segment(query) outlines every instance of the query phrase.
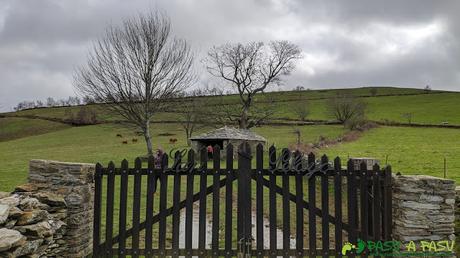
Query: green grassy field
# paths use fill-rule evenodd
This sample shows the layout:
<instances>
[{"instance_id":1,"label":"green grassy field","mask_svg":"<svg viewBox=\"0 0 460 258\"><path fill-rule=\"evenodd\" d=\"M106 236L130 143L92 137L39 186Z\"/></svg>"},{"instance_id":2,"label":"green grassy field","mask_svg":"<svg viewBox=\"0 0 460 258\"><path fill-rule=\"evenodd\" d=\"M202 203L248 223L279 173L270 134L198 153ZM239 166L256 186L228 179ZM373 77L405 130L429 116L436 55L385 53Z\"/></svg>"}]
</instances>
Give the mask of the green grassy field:
<instances>
[{"instance_id":1,"label":"green grassy field","mask_svg":"<svg viewBox=\"0 0 460 258\"><path fill-rule=\"evenodd\" d=\"M361 138L354 142L336 145L323 151L330 156L339 156L344 158L351 157L373 157L381 160L384 165L387 161L392 167L394 172L400 172L403 174L424 174L439 177L444 177L444 158L446 158L447 164L447 178L455 179L459 184L460 180L460 159L458 158L460 154L460 130L456 129L426 128L391 127L380 127L367 132Z\"/></svg>"},{"instance_id":2,"label":"green grassy field","mask_svg":"<svg viewBox=\"0 0 460 258\"><path fill-rule=\"evenodd\" d=\"M21 138L33 135L37 135L55 131L69 128L71 126L60 123L37 119L13 118L0 118L0 142L5 141Z\"/></svg>"},{"instance_id":3,"label":"green grassy field","mask_svg":"<svg viewBox=\"0 0 460 258\"><path fill-rule=\"evenodd\" d=\"M100 162L105 163L111 160L119 163L124 157L131 161L137 156L145 154L145 145L141 137L138 143L132 143L131 139L135 137L130 130L111 124L103 124L94 126L74 127L64 124L37 119L15 118L0 118L0 160L3 165L0 169L0 190L9 190L26 180L28 159L36 158L83 162ZM460 162L455 159L460 153L459 147L460 131L455 129L387 127L382 127L365 133L363 137L355 142L342 144L323 150L332 156L368 156L375 157L392 164L395 170L410 174L420 173L443 176L443 158L447 159L447 173L449 178L453 178L460 182ZM333 119L326 111L325 98L344 93L362 97L368 104L367 116L373 120L388 120L405 122L401 115L404 111L413 113L413 122L437 124L447 121L451 124L460 124L460 116L457 112L460 108L459 93L441 93L433 91L426 94L423 90L385 87L377 89L376 97L364 97L370 95L370 88L365 88L330 90L313 90L297 92L271 92L279 102L276 117L296 119L292 107L300 97L308 99L310 110L310 119ZM346 131L340 126L265 126L253 129L268 140L268 146L273 144L281 148L296 142L296 135L292 132L297 128L301 130L302 141L306 143L317 142L320 136L335 139ZM184 133L179 124L160 124L156 123L151 125L154 146L168 150L186 147ZM76 112L80 107L48 108L29 110L6 114L15 116L30 115L52 118L65 118L69 111ZM112 120L118 118L106 111L99 105L91 105L101 120ZM176 120L181 116L171 113L162 113L155 117L155 121L168 120ZM130 140L128 145L121 144L122 139L114 137L118 133L124 134L124 140ZM236 101L237 95L226 96L229 102ZM170 137L179 139L175 145L169 145ZM175 136L157 136L162 133L171 133Z\"/></svg>"},{"instance_id":4,"label":"green grassy field","mask_svg":"<svg viewBox=\"0 0 460 258\"><path fill-rule=\"evenodd\" d=\"M412 113L412 123L427 124L433 124L438 125L444 122L454 125L460 125L460 117L457 110L460 110L460 93L438 92L434 91L426 93L422 90L415 89L383 88L377 88L377 95L374 97L370 97L370 88L356 88L354 89L326 90L315 90L295 92L271 92L266 94L277 101L274 119L298 119L293 110L293 106L308 103L309 111L309 115L306 119L327 120L332 120L335 118L328 112L327 105L327 99L338 94L346 94L356 96L361 96L368 106L366 116L370 119L376 121L389 121L407 123L408 121L402 115L405 113ZM32 115L49 118L58 118L62 119L67 118L69 111L76 112L80 107L58 107L56 108L48 108L28 110L7 114L19 116ZM89 106L97 112L99 120L105 121L121 120L119 116L110 114L98 105ZM173 121L181 118L180 115L172 113L159 113L153 117L153 121ZM238 100L236 95L230 95L225 97L225 101L229 103L234 103ZM264 99L256 96L255 103ZM266 103L261 103L262 108Z\"/></svg>"},{"instance_id":5,"label":"green grassy field","mask_svg":"<svg viewBox=\"0 0 460 258\"><path fill-rule=\"evenodd\" d=\"M94 126L76 127L40 135L23 138L4 142L0 142L0 164L0 190L12 190L14 186L25 182L27 175L27 168L29 159L48 159L73 162L87 162L94 163L99 162L106 164L112 160L118 164L125 158L132 162L138 156L145 155L146 151L145 144L141 138L138 143L132 143L131 138L139 138L126 129L114 125L108 124ZM184 132L177 124L152 124L153 145L169 151L175 148L187 148ZM293 132L294 127L281 126L277 127L260 127L255 130L268 139L268 144L283 147L295 142L296 136ZM303 141L314 142L321 136L335 139L343 133L344 129L340 126L305 126L301 128ZM178 142L172 145L168 142L171 137L177 138ZM173 136L157 136L166 132L174 134ZM123 134L123 138L115 137L118 133ZM122 140L129 140L128 144L122 144Z\"/></svg>"},{"instance_id":6,"label":"green grassy field","mask_svg":"<svg viewBox=\"0 0 460 258\"><path fill-rule=\"evenodd\" d=\"M405 113L412 113L412 123L427 124L433 124L438 125L445 121L451 124L460 125L460 116L457 111L460 110L460 93L440 93L438 94L410 95L404 96L392 96L370 97L364 97L363 99L367 104L366 116L371 120L378 121L390 121L406 123L409 122L401 115ZM319 100L308 100L310 112L308 119L331 120L335 118L327 111L327 100L321 99ZM292 111L292 105L298 105L299 101L292 102L284 102L278 103L279 107L275 117L284 118L298 119Z\"/></svg>"}]
</instances>

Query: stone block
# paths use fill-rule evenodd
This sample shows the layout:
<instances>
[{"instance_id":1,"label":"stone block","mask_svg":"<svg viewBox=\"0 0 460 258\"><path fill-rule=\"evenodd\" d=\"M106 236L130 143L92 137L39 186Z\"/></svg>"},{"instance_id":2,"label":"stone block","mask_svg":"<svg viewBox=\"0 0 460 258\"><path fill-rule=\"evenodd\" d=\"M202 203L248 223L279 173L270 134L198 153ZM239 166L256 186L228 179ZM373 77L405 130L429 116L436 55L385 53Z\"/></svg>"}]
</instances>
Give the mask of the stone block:
<instances>
[{"instance_id":1,"label":"stone block","mask_svg":"<svg viewBox=\"0 0 460 258\"><path fill-rule=\"evenodd\" d=\"M18 219L16 225L20 226L34 224L42 221L47 220L48 216L48 212L44 210L33 210L29 211L26 211L21 214Z\"/></svg>"},{"instance_id":2,"label":"stone block","mask_svg":"<svg viewBox=\"0 0 460 258\"><path fill-rule=\"evenodd\" d=\"M10 207L10 205L6 204L0 204L0 225L4 224L7 220L9 215Z\"/></svg>"},{"instance_id":3,"label":"stone block","mask_svg":"<svg viewBox=\"0 0 460 258\"><path fill-rule=\"evenodd\" d=\"M19 232L18 231L4 228L0 228L0 252L6 251L17 246L23 245L26 241L26 237L24 236Z\"/></svg>"}]
</instances>

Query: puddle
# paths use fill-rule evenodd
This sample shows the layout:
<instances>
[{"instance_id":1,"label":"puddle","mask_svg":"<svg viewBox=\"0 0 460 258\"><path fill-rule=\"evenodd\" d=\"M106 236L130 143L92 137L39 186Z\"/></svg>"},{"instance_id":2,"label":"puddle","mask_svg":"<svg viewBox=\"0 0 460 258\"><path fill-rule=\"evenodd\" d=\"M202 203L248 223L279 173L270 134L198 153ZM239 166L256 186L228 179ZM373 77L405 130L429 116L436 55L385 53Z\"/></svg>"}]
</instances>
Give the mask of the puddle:
<instances>
[{"instance_id":1,"label":"puddle","mask_svg":"<svg viewBox=\"0 0 460 258\"><path fill-rule=\"evenodd\" d=\"M193 209L192 228L192 248L197 250L198 246L198 239L199 217L199 206L195 204ZM184 208L180 215L179 243L179 248L185 248L185 219L186 213ZM211 248L212 226L212 222L211 217L208 216L206 219L206 248L209 249ZM264 241L264 249L269 249L269 220L264 217L263 219ZM277 229L277 249L283 249L283 232L281 229ZM252 230L253 238L256 238L256 216L255 211L252 215ZM290 247L291 249L295 248L295 240L291 235L290 240ZM255 247L255 240L253 244ZM224 234L221 231L220 234Z\"/></svg>"}]
</instances>

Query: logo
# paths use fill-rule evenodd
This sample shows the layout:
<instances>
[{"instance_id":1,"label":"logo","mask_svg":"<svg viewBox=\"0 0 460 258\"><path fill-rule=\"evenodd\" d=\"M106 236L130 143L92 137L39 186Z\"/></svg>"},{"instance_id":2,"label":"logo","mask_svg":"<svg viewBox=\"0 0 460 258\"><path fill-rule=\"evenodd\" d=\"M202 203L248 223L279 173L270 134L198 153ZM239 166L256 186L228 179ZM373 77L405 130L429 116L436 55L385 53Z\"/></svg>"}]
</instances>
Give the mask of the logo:
<instances>
[{"instance_id":1,"label":"logo","mask_svg":"<svg viewBox=\"0 0 460 258\"><path fill-rule=\"evenodd\" d=\"M356 244L346 242L343 246L341 252L343 256L351 253L352 252L358 255L364 254L372 256L392 257L397 256L406 256L404 257L413 256L434 256L438 257L454 255L454 241L443 240L437 241L420 241L417 243L413 241L403 244L399 241L365 241L358 239Z\"/></svg>"},{"instance_id":2,"label":"logo","mask_svg":"<svg viewBox=\"0 0 460 258\"><path fill-rule=\"evenodd\" d=\"M353 250L357 247L356 246L348 242L347 242L343 245L341 253L343 254L341 255L346 255L347 253L348 252Z\"/></svg>"}]
</instances>

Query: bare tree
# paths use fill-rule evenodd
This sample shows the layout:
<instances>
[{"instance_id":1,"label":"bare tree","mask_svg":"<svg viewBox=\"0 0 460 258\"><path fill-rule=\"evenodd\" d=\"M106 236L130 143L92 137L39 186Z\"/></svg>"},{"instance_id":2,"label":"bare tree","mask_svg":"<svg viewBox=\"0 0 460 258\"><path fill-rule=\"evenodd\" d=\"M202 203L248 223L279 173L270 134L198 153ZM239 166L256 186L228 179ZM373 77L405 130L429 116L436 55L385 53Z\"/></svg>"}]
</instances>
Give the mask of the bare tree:
<instances>
[{"instance_id":1,"label":"bare tree","mask_svg":"<svg viewBox=\"0 0 460 258\"><path fill-rule=\"evenodd\" d=\"M300 119L301 121L305 121L310 111L307 98L302 94L300 92L299 97L299 101L292 102L290 105L292 110L299 120Z\"/></svg>"},{"instance_id":2,"label":"bare tree","mask_svg":"<svg viewBox=\"0 0 460 258\"><path fill-rule=\"evenodd\" d=\"M179 113L181 118L180 123L185 132L188 146L192 145L191 144L190 139L194 132L206 126L205 120L206 120L208 109L208 101L209 97L205 97L206 92L200 89L192 91L188 94L188 98L184 99L181 103Z\"/></svg>"},{"instance_id":3,"label":"bare tree","mask_svg":"<svg viewBox=\"0 0 460 258\"><path fill-rule=\"evenodd\" d=\"M48 107L52 107L56 105L56 101L51 97L48 97L46 101L46 106Z\"/></svg>"},{"instance_id":4,"label":"bare tree","mask_svg":"<svg viewBox=\"0 0 460 258\"><path fill-rule=\"evenodd\" d=\"M408 113L404 113L403 112L402 117L406 119L409 124L412 124L412 120L413 114L409 112Z\"/></svg>"},{"instance_id":5,"label":"bare tree","mask_svg":"<svg viewBox=\"0 0 460 258\"><path fill-rule=\"evenodd\" d=\"M347 95L337 95L336 97L332 98L328 101L328 105L327 107L329 111L337 120L345 125L348 122L354 120L354 121L359 120L365 116L366 103L359 99L355 97Z\"/></svg>"},{"instance_id":6,"label":"bare tree","mask_svg":"<svg viewBox=\"0 0 460 258\"><path fill-rule=\"evenodd\" d=\"M296 45L287 41L272 41L266 45L261 42L253 42L245 44L240 43L232 44L225 44L221 46L214 47L209 51L206 61L207 69L211 75L218 77L227 82L238 91L240 102L238 122L240 128L247 129L256 125L260 121L254 121L250 112L254 102L254 96L259 93L264 91L268 86L281 83L282 76L287 75L294 69L294 64L295 60L301 57L301 49Z\"/></svg>"},{"instance_id":7,"label":"bare tree","mask_svg":"<svg viewBox=\"0 0 460 258\"><path fill-rule=\"evenodd\" d=\"M374 87L370 89L370 93L372 97L375 97L376 96L378 91L376 87L375 89Z\"/></svg>"},{"instance_id":8,"label":"bare tree","mask_svg":"<svg viewBox=\"0 0 460 258\"><path fill-rule=\"evenodd\" d=\"M228 125L240 124L241 119L240 102L236 103L224 95L220 95L215 98L213 102L210 106L212 106L212 111L213 111L210 115L217 125L223 126ZM273 94L266 94L262 92L257 96L257 102L253 105L251 107L247 114L247 116L249 119L248 127L246 129L264 124L270 118L274 115L277 110L278 104Z\"/></svg>"},{"instance_id":9,"label":"bare tree","mask_svg":"<svg viewBox=\"0 0 460 258\"><path fill-rule=\"evenodd\" d=\"M300 85L299 85L295 87L294 90L295 91L304 91L305 89L306 88Z\"/></svg>"},{"instance_id":10,"label":"bare tree","mask_svg":"<svg viewBox=\"0 0 460 258\"><path fill-rule=\"evenodd\" d=\"M152 13L148 15L141 14L134 18L125 20L122 25L118 27L112 26L107 29L105 35L96 41L88 57L88 63L76 71L74 85L80 94L97 102L107 103L106 107L122 116L127 123L143 133L147 146L148 156L153 155L152 142L150 132L150 122L154 114L168 108L168 100L193 82L194 78L192 71L193 55L189 45L185 40L177 39L172 37L170 20L165 14Z\"/></svg>"}]
</instances>

